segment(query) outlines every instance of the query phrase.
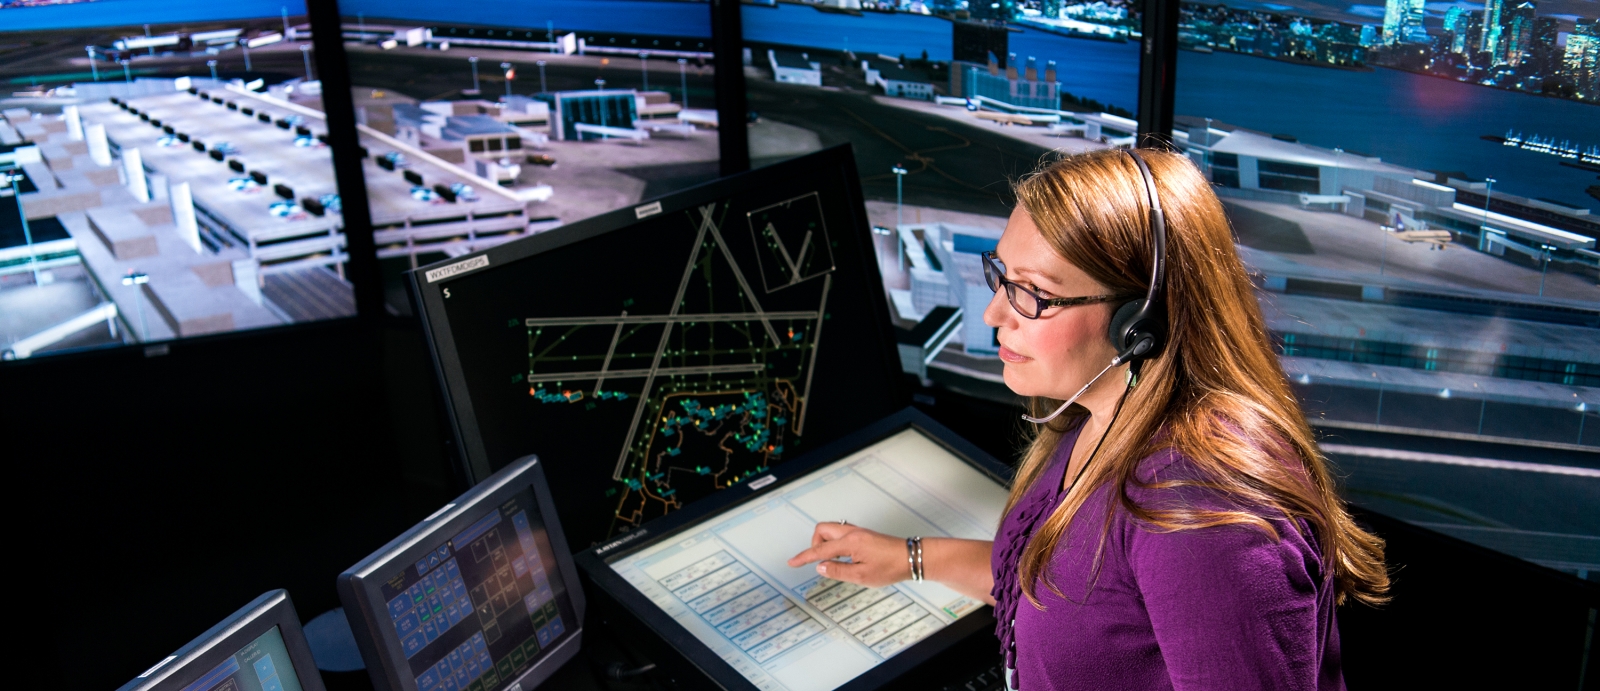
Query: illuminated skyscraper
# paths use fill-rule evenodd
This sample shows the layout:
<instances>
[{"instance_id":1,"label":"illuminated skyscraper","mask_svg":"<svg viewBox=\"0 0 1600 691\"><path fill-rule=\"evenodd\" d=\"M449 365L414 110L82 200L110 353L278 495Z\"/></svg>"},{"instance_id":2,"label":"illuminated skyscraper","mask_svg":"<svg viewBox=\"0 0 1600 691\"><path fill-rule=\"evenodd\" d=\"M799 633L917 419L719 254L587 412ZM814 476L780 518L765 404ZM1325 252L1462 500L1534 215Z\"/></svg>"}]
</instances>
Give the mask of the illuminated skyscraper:
<instances>
[{"instance_id":1,"label":"illuminated skyscraper","mask_svg":"<svg viewBox=\"0 0 1600 691\"><path fill-rule=\"evenodd\" d=\"M1485 6L1482 24L1482 31L1479 43L1479 50L1493 54L1497 56L1501 54L1498 48L1500 42L1503 4L1503 0L1485 0Z\"/></svg>"},{"instance_id":2,"label":"illuminated skyscraper","mask_svg":"<svg viewBox=\"0 0 1600 691\"><path fill-rule=\"evenodd\" d=\"M1524 0L1505 10L1502 19L1503 25L1501 50L1497 56L1497 63L1519 66L1530 57L1536 7L1532 0Z\"/></svg>"},{"instance_id":3,"label":"illuminated skyscraper","mask_svg":"<svg viewBox=\"0 0 1600 691\"><path fill-rule=\"evenodd\" d=\"M1427 42L1428 38L1423 25L1424 11L1424 0L1387 0L1384 21L1384 43L1389 44Z\"/></svg>"},{"instance_id":4,"label":"illuminated skyscraper","mask_svg":"<svg viewBox=\"0 0 1600 691\"><path fill-rule=\"evenodd\" d=\"M1600 20L1578 21L1575 31L1568 36L1562 69L1572 78L1577 95L1580 99L1590 101L1600 101Z\"/></svg>"}]
</instances>

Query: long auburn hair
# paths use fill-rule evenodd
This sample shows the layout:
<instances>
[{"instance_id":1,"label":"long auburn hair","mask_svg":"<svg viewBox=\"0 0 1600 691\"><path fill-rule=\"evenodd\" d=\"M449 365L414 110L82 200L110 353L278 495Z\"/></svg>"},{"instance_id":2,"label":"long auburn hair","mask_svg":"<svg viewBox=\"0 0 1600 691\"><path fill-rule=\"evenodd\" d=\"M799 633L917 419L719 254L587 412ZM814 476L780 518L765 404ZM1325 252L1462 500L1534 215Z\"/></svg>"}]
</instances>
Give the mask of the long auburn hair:
<instances>
[{"instance_id":1,"label":"long auburn hair","mask_svg":"<svg viewBox=\"0 0 1600 691\"><path fill-rule=\"evenodd\" d=\"M1167 225L1164 298L1169 330L1162 350L1144 363L1097 455L1064 500L1036 530L1020 558L1018 573L1026 598L1040 608L1034 585L1047 573L1052 555L1088 496L1108 482L1115 488L1093 564L1099 572L1111 511L1121 506L1145 529L1167 532L1240 524L1262 530L1275 540L1280 538L1269 518L1286 518L1295 531L1309 525L1341 605L1347 596L1372 606L1386 601L1389 579L1383 559L1383 541L1355 524L1336 492L1335 484L1272 347L1249 277L1235 249L1230 226L1221 203L1199 170L1186 157L1165 151L1140 150L1152 172ZM1148 201L1140 173L1126 152L1105 150L1066 157L1042 167L1014 185L1017 198L1056 253L1115 294L1144 294L1148 288L1153 250ZM1012 485L1008 513L1048 467L1063 437L1086 412L1075 406L1076 414L1037 427ZM1195 487L1219 493L1238 509L1211 510L1185 505L1140 506L1127 493L1131 485L1156 489ZM1141 459L1168 447L1186 456L1199 471L1199 479L1163 480L1144 485L1134 474ZM1044 415L1062 401L1036 397L1028 402L1035 415ZM1047 576L1042 580L1059 596L1062 592Z\"/></svg>"}]
</instances>

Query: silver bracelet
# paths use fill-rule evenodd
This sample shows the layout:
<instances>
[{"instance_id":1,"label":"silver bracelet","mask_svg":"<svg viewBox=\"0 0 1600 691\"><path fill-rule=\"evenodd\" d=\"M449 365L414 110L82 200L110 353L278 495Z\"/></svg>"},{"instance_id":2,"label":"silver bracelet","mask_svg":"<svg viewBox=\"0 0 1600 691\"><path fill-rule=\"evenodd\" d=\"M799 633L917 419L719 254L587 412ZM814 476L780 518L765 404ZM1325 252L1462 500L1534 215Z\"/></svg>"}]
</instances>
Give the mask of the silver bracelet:
<instances>
[{"instance_id":1,"label":"silver bracelet","mask_svg":"<svg viewBox=\"0 0 1600 691\"><path fill-rule=\"evenodd\" d=\"M924 581L924 571L922 537L918 536L907 538L908 556L908 560L910 563L911 576L913 581Z\"/></svg>"}]
</instances>

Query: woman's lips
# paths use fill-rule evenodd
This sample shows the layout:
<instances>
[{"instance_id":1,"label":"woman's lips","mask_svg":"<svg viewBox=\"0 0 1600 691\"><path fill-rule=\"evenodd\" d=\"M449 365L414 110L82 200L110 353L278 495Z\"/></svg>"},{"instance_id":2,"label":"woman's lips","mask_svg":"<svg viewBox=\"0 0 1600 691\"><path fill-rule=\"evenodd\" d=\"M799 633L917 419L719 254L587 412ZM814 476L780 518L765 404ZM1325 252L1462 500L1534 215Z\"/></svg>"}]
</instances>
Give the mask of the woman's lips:
<instances>
[{"instance_id":1,"label":"woman's lips","mask_svg":"<svg viewBox=\"0 0 1600 691\"><path fill-rule=\"evenodd\" d=\"M1022 355L1001 345L999 352L999 356L1005 363L1020 364L1032 359Z\"/></svg>"}]
</instances>

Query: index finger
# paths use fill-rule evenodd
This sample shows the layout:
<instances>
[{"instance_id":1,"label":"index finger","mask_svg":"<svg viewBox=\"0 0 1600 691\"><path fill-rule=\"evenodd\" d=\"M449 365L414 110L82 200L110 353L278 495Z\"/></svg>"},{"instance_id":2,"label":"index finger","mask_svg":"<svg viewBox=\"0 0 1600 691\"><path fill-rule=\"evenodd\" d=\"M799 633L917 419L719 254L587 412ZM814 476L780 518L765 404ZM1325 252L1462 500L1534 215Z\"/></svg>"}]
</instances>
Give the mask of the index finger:
<instances>
[{"instance_id":1,"label":"index finger","mask_svg":"<svg viewBox=\"0 0 1600 691\"><path fill-rule=\"evenodd\" d=\"M788 566L797 567L810 562L835 559L848 553L848 549L837 540L826 540L815 546L801 552L788 560Z\"/></svg>"}]
</instances>

